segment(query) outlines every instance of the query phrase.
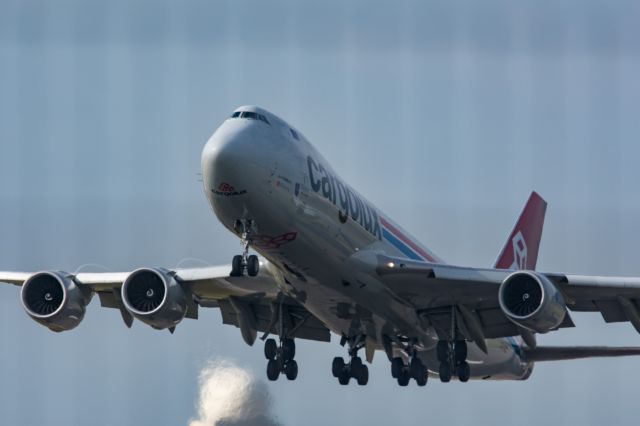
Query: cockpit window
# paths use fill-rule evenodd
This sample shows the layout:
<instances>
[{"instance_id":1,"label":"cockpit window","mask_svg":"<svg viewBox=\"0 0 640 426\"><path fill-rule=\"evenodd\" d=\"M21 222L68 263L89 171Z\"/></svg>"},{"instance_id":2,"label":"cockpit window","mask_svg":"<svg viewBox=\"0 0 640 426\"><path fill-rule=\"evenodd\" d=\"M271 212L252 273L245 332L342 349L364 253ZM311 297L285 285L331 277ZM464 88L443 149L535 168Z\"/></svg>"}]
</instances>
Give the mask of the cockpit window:
<instances>
[{"instance_id":1,"label":"cockpit window","mask_svg":"<svg viewBox=\"0 0 640 426\"><path fill-rule=\"evenodd\" d=\"M270 124L266 117L264 115L253 112L248 111L244 111L242 112L235 112L232 116L232 118L236 118L239 117L247 119L259 120L262 121L267 124Z\"/></svg>"},{"instance_id":2,"label":"cockpit window","mask_svg":"<svg viewBox=\"0 0 640 426\"><path fill-rule=\"evenodd\" d=\"M257 114L253 112L242 112L241 118L253 119L258 119L258 114Z\"/></svg>"},{"instance_id":3,"label":"cockpit window","mask_svg":"<svg viewBox=\"0 0 640 426\"><path fill-rule=\"evenodd\" d=\"M296 131L292 129L290 129L291 134L292 136L295 140L299 140L299 137Z\"/></svg>"}]
</instances>

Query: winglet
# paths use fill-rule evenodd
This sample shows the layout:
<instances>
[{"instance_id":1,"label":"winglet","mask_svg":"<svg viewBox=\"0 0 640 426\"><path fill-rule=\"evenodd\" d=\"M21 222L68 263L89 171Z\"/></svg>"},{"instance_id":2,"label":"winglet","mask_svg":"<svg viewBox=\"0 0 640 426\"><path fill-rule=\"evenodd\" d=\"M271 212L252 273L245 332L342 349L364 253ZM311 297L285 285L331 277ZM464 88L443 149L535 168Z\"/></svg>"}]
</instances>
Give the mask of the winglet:
<instances>
[{"instance_id":1,"label":"winglet","mask_svg":"<svg viewBox=\"0 0 640 426\"><path fill-rule=\"evenodd\" d=\"M534 190L531 194L509 237L497 258L494 265L495 269L520 269L535 270L537 261L539 248L543 227L547 204Z\"/></svg>"}]
</instances>

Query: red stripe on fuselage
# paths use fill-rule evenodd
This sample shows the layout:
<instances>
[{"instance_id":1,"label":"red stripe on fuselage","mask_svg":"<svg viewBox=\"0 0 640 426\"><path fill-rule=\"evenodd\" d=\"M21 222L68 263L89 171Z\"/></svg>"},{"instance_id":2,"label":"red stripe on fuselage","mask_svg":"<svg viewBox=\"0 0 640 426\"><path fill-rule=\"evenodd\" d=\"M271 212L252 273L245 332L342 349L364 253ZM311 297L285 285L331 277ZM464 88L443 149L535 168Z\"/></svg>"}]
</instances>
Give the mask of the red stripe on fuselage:
<instances>
[{"instance_id":1,"label":"red stripe on fuselage","mask_svg":"<svg viewBox=\"0 0 640 426\"><path fill-rule=\"evenodd\" d=\"M393 233L396 237L402 241L424 258L431 262L437 263L437 261L423 249L407 237L384 218L385 217L380 216L380 221L383 226Z\"/></svg>"}]
</instances>

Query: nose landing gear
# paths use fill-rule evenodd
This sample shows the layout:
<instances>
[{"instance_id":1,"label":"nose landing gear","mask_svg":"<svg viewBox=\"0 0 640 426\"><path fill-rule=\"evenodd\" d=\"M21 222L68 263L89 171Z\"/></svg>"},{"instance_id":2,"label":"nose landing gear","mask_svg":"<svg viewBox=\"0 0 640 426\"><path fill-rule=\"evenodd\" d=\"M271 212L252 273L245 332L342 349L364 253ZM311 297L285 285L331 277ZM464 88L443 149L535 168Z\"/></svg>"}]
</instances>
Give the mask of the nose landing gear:
<instances>
[{"instance_id":1,"label":"nose landing gear","mask_svg":"<svg viewBox=\"0 0 640 426\"><path fill-rule=\"evenodd\" d=\"M257 256L248 254L250 245L252 241L252 220L248 219L246 220L237 220L234 224L234 229L241 237L241 242L243 249L242 254L234 256L232 260L232 270L230 274L233 277L242 276L246 270L247 274L252 277L257 275L259 271L259 260Z\"/></svg>"}]
</instances>

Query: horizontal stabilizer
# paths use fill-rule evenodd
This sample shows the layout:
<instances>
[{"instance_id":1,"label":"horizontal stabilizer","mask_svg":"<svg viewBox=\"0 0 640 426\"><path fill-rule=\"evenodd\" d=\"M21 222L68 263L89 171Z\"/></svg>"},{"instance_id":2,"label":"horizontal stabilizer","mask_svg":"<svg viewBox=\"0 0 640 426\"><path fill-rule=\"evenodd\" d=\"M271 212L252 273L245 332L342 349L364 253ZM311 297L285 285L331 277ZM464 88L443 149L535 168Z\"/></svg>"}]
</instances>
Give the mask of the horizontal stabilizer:
<instances>
[{"instance_id":1,"label":"horizontal stabilizer","mask_svg":"<svg viewBox=\"0 0 640 426\"><path fill-rule=\"evenodd\" d=\"M533 349L524 347L524 360L536 362L568 360L597 357L609 357L632 356L636 356L640 355L640 347L607 347L595 346L573 347L539 347Z\"/></svg>"}]
</instances>

